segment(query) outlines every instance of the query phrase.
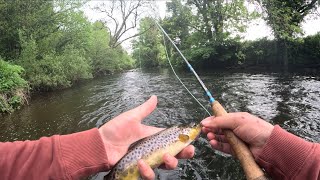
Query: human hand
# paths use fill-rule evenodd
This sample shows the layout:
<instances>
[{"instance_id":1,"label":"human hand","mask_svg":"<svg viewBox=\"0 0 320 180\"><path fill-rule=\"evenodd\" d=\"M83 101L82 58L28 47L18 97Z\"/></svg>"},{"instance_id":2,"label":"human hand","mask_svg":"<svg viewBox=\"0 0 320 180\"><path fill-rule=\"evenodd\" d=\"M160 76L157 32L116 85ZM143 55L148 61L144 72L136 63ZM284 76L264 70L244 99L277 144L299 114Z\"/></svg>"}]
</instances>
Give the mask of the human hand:
<instances>
[{"instance_id":1,"label":"human hand","mask_svg":"<svg viewBox=\"0 0 320 180\"><path fill-rule=\"evenodd\" d=\"M133 109L123 113L114 118L99 128L99 132L104 143L106 152L108 156L108 160L111 166L114 166L127 152L130 145L135 142L141 139L156 133L164 129L145 125L141 124L141 121L150 114L156 108L157 102L157 97L153 95L150 99L143 104ZM164 166L167 169L175 169L179 161L175 158L192 158L194 154L194 148L191 144L183 150L175 157L168 154L164 155L163 159L165 163ZM141 159L138 163L139 170L141 175L144 179L154 179L155 175L152 169Z\"/></svg>"},{"instance_id":2,"label":"human hand","mask_svg":"<svg viewBox=\"0 0 320 180\"><path fill-rule=\"evenodd\" d=\"M251 152L256 158L261 152L263 147L267 141L271 134L274 127L273 125L259 118L248 113L242 112L237 113L229 113L223 116L215 117L209 117L205 119L201 122L202 126L202 132L206 133L212 147L218 150L229 154L233 154L232 149L230 145L227 140L220 129L228 129L232 130L235 134L237 136L242 140L248 144Z\"/></svg>"}]
</instances>

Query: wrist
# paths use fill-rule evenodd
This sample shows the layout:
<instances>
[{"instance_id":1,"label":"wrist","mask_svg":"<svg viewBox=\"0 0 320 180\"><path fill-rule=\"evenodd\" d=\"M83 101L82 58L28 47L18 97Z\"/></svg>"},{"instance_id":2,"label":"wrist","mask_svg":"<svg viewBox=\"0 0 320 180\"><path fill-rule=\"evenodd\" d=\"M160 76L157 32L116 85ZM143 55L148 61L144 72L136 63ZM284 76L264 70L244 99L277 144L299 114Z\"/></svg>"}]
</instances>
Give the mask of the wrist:
<instances>
[{"instance_id":1,"label":"wrist","mask_svg":"<svg viewBox=\"0 0 320 180\"><path fill-rule=\"evenodd\" d=\"M103 143L104 149L105 149L105 153L108 158L108 163L110 164L111 168L115 165L120 158L119 157L119 153L117 153L121 151L121 149L115 145L114 145L115 143L111 141L108 137L109 136L105 134L102 128L99 128L98 130Z\"/></svg>"},{"instance_id":2,"label":"wrist","mask_svg":"<svg viewBox=\"0 0 320 180\"><path fill-rule=\"evenodd\" d=\"M254 138L256 140L255 144L252 148L251 150L255 158L259 157L267 143L270 138L274 128L274 126L269 123L266 122L264 125L264 127L260 129L264 129Z\"/></svg>"}]
</instances>

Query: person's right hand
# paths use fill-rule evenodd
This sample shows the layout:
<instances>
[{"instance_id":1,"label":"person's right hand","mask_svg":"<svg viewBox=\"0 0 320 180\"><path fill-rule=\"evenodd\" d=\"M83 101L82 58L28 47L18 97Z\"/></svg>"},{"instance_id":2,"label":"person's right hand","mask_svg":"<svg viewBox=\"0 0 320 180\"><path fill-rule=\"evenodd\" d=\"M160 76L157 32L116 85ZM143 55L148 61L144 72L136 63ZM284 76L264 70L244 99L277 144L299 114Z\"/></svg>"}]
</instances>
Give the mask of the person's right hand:
<instances>
[{"instance_id":1,"label":"person's right hand","mask_svg":"<svg viewBox=\"0 0 320 180\"><path fill-rule=\"evenodd\" d=\"M266 143L271 134L274 127L273 125L259 118L248 113L242 112L237 113L229 113L223 116L217 117L209 117L205 119L201 122L202 126L203 126L202 131L206 133L211 145L213 148L226 153L233 154L232 149L226 139L221 130L222 129L228 129L232 130L235 134L237 136L241 139L248 144L251 151L255 158L261 153L263 147Z\"/></svg>"}]
</instances>

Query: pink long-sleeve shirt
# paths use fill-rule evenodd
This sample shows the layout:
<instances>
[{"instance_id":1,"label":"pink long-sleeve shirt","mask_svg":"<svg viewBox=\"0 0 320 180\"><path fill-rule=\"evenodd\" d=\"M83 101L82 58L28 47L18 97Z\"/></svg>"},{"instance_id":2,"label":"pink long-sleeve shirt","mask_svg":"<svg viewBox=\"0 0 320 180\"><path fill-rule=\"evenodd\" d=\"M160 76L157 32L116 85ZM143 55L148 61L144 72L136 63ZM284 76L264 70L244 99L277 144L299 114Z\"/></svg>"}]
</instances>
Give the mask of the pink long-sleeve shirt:
<instances>
[{"instance_id":1,"label":"pink long-sleeve shirt","mask_svg":"<svg viewBox=\"0 0 320 180\"><path fill-rule=\"evenodd\" d=\"M102 171L106 171L111 168L109 164L102 140L97 129L95 128L90 130L78 133L67 135L47 137L42 138L36 141L12 142L0 143L0 179L6 180L9 179L26 179L79 179ZM320 163L320 145L308 142L285 131L276 125L269 139L257 161L268 173L274 179L319 179Z\"/></svg>"},{"instance_id":2,"label":"pink long-sleeve shirt","mask_svg":"<svg viewBox=\"0 0 320 180\"><path fill-rule=\"evenodd\" d=\"M295 179L296 180L320 180L320 144L314 143L309 142L290 133L284 130L277 125L276 125L273 130L271 135L268 140L263 149L262 152L256 160L259 165L264 168L269 175L274 179L289 180Z\"/></svg>"},{"instance_id":3,"label":"pink long-sleeve shirt","mask_svg":"<svg viewBox=\"0 0 320 180\"><path fill-rule=\"evenodd\" d=\"M110 168L107 157L101 137L97 129L96 128L87 131L66 135L57 135L50 137L44 137L36 141L24 141L0 143L0 180L18 180L22 179L26 180L37 179L54 179L58 180L67 179L79 179L102 171L106 171Z\"/></svg>"}]
</instances>

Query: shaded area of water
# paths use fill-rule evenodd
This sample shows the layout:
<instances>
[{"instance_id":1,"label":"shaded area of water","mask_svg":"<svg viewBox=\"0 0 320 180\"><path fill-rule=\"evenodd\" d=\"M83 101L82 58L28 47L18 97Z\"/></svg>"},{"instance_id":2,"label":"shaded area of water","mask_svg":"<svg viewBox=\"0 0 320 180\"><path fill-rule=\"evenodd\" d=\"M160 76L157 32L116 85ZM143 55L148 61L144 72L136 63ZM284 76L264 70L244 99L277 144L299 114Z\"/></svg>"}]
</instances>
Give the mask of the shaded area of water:
<instances>
[{"instance_id":1,"label":"shaded area of water","mask_svg":"<svg viewBox=\"0 0 320 180\"><path fill-rule=\"evenodd\" d=\"M198 122L208 115L187 93L175 78L171 71L165 69L161 70L143 71L137 70L94 80L64 91L43 94L33 98L30 105L8 116L0 117L0 141L9 141L31 139L37 139L43 136L50 136L56 134L66 134L84 130L99 126L113 117L142 103L153 94L158 96L158 108L143 123L163 127L168 127L179 124L187 124L191 122ZM226 108L229 112L246 111L254 114L274 124L278 124L293 133L310 141L320 142L320 81L313 77L275 74L225 73L199 73L205 83L215 96ZM193 159L181 161L178 169L173 171L157 170L159 179L243 179L244 175L238 162L231 157L213 150L204 137L200 137L194 144L196 148L196 154ZM204 96L202 90L191 73L179 73L182 80L196 97L209 108L207 100ZM100 179L96 176L91 179Z\"/></svg>"}]
</instances>

